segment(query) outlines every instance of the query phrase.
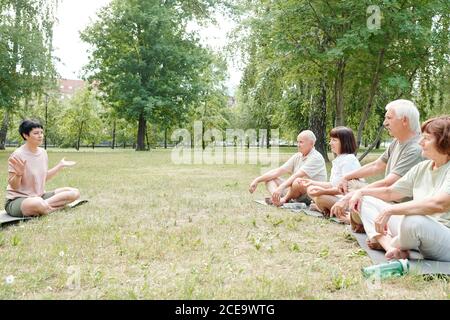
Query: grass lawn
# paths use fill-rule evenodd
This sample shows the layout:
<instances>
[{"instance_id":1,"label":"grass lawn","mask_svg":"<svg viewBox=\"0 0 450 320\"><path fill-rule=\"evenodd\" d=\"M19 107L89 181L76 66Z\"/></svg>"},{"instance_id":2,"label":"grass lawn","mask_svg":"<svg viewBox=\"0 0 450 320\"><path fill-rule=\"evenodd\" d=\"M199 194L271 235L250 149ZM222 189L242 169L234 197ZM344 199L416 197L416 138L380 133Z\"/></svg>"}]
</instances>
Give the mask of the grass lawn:
<instances>
[{"instance_id":1,"label":"grass lawn","mask_svg":"<svg viewBox=\"0 0 450 320\"><path fill-rule=\"evenodd\" d=\"M448 280L440 278L426 279L418 275L411 274L402 278L387 280L375 287L363 279L360 269L372 263L341 225L275 208L258 205L252 200L263 198L264 192L262 184L254 195L248 193L248 183L261 172L257 165L172 165L169 151L160 150L145 152L101 150L84 152L49 151L50 168L63 157L77 161L76 167L66 169L47 184L47 191L63 185L78 187L83 197L91 200L88 204L72 210L57 212L45 217L5 228L0 231L0 299L293 299L450 299L450 286ZM7 163L11 149L0 153L0 181L6 189ZM284 153L281 160L285 160L290 156Z\"/></svg>"}]
</instances>

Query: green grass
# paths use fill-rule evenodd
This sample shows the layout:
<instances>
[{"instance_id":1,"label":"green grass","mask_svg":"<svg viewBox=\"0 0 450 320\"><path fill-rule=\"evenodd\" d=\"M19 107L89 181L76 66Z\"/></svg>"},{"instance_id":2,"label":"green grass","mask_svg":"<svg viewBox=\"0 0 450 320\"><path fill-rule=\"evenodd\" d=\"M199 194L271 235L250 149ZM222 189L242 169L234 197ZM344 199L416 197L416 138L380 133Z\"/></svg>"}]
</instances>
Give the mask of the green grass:
<instances>
[{"instance_id":1,"label":"green grass","mask_svg":"<svg viewBox=\"0 0 450 320\"><path fill-rule=\"evenodd\" d=\"M85 149L84 152L49 151L50 167L62 157L77 161L77 165L62 172L47 184L47 191L62 185L78 187L83 197L91 200L88 204L72 210L57 212L45 217L0 230L0 299L276 299L449 299L450 289L448 280L440 278L425 279L416 275L385 281L375 286L362 278L360 269L372 263L341 225L275 208L258 205L252 200L263 198L264 192L262 184L254 195L248 194L248 184L261 171L257 165L174 165L170 160L170 152L162 150L140 153L122 150L94 152ZM12 150L0 153L0 181L6 187L7 157ZM14 276L12 283L6 283L6 277ZM282 156L282 160L289 158L287 154Z\"/></svg>"}]
</instances>

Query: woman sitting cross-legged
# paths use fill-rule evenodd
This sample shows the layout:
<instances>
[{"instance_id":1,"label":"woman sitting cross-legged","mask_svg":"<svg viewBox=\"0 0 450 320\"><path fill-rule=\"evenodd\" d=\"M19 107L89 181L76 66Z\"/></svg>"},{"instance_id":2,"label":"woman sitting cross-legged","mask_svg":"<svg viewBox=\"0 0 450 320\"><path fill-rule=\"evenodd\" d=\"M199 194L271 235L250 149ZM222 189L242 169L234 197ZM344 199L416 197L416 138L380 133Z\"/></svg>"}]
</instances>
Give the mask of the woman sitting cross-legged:
<instances>
[{"instance_id":1,"label":"woman sitting cross-legged","mask_svg":"<svg viewBox=\"0 0 450 320\"><path fill-rule=\"evenodd\" d=\"M356 148L356 142L352 129L343 126L334 128L330 132L330 143L331 151L337 156L332 162L332 168L329 182L322 182L305 179L298 179L296 182L307 188L308 195L314 202L311 207L321 212L326 216L329 216L331 207L340 199L336 196L341 194L338 188L339 183L344 175L361 167L359 161L355 156ZM348 218L343 221L349 223Z\"/></svg>"},{"instance_id":2,"label":"woman sitting cross-legged","mask_svg":"<svg viewBox=\"0 0 450 320\"><path fill-rule=\"evenodd\" d=\"M8 169L9 173L5 209L9 215L17 217L43 215L64 207L65 205L78 199L80 194L77 189L68 187L58 188L51 192L45 192L45 182L55 176L61 169L75 165L74 161L67 161L63 158L54 168L48 170L48 158L46 150L39 147L42 144L44 135L42 125L38 122L34 120L23 120L19 127L19 133L25 141L23 145L14 151L9 158L8 163Z\"/></svg>"},{"instance_id":3,"label":"woman sitting cross-legged","mask_svg":"<svg viewBox=\"0 0 450 320\"><path fill-rule=\"evenodd\" d=\"M369 188L356 191L350 202L350 208L359 212L366 232L373 249L385 249L387 259L409 258L409 250L419 250L424 258L442 261L450 261L450 116L442 116L425 121L422 126L422 137L419 143L422 149L422 155L429 159L421 162L413 167L401 178L390 187L380 188ZM395 204L388 203L405 197L413 197L411 201ZM356 200L364 196L361 201Z\"/></svg>"}]
</instances>

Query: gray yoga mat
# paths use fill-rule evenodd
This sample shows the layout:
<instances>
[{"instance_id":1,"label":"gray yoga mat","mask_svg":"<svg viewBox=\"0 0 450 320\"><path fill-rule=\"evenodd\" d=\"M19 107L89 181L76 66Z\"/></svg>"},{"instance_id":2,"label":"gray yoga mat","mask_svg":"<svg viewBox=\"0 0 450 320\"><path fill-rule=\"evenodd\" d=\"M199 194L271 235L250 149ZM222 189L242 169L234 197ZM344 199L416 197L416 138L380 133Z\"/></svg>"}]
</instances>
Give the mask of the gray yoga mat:
<instances>
[{"instance_id":1,"label":"gray yoga mat","mask_svg":"<svg viewBox=\"0 0 450 320\"><path fill-rule=\"evenodd\" d=\"M419 252L415 251L411 251L409 262L410 264L410 271L420 274L441 274L450 275L450 262L445 262L429 260L424 259ZM366 251L368 255L374 264L378 264L385 263L388 261L385 257L385 252L380 250L373 250L369 248L366 242L367 236L365 233L356 233L352 231L348 227L348 229L356 239L361 248Z\"/></svg>"},{"instance_id":2,"label":"gray yoga mat","mask_svg":"<svg viewBox=\"0 0 450 320\"><path fill-rule=\"evenodd\" d=\"M1 226L12 223L23 221L31 219L32 218L26 217L13 217L9 215L4 211L1 211L0 214L0 226Z\"/></svg>"},{"instance_id":3,"label":"gray yoga mat","mask_svg":"<svg viewBox=\"0 0 450 320\"><path fill-rule=\"evenodd\" d=\"M287 209L293 212L298 213L303 213L309 216L315 217L318 218L325 218L322 213L318 212L319 211L310 210L308 206L304 203L298 202L290 202L292 203L287 203L280 207L279 208L283 209ZM265 202L265 200L253 200L257 203L267 206L269 206L270 205ZM339 224L344 224L344 223L333 217L334 218L327 219L329 220Z\"/></svg>"},{"instance_id":4,"label":"gray yoga mat","mask_svg":"<svg viewBox=\"0 0 450 320\"><path fill-rule=\"evenodd\" d=\"M6 225L20 222L21 221L26 221L32 219L31 217L13 217L9 215L3 210L4 211L0 211L0 227ZM67 205L68 208L74 208L88 202L88 200L77 200Z\"/></svg>"},{"instance_id":5,"label":"gray yoga mat","mask_svg":"<svg viewBox=\"0 0 450 320\"><path fill-rule=\"evenodd\" d=\"M443 262L423 259L420 253L416 251L411 251L409 260L411 273L412 272L425 275L438 274L450 275L450 262ZM352 231L350 227L347 228L355 238L362 249L366 251L369 257L374 264L386 263L388 261L385 257L385 252L380 250L373 250L369 248L366 242L367 236L365 233L356 233ZM311 210L303 204L301 203L289 203L287 207L283 206L279 208L288 209L297 213L301 212L312 217L323 218L325 217L319 212ZM266 206L270 206L263 200L254 200L258 203ZM342 224L344 224L334 217L329 220Z\"/></svg>"}]
</instances>

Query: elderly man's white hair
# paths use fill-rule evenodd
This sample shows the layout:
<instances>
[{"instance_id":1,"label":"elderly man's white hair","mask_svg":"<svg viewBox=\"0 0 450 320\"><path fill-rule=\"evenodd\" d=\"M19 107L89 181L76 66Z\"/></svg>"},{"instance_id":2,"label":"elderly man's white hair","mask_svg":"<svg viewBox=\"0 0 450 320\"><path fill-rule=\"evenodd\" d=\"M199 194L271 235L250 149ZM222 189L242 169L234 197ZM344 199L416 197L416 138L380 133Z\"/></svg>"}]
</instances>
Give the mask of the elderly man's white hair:
<instances>
[{"instance_id":1,"label":"elderly man's white hair","mask_svg":"<svg viewBox=\"0 0 450 320\"><path fill-rule=\"evenodd\" d=\"M399 119L405 116L409 121L410 128L412 132L420 133L421 131L420 126L420 122L419 118L420 118L419 112L416 106L412 101L403 99L399 99L391 102L386 105L386 110L390 110L394 111L397 118Z\"/></svg>"},{"instance_id":2,"label":"elderly man's white hair","mask_svg":"<svg viewBox=\"0 0 450 320\"><path fill-rule=\"evenodd\" d=\"M302 134L303 134L309 138L313 143L313 145L314 145L317 139L316 138L315 134L310 130L305 130L299 133Z\"/></svg>"}]
</instances>

